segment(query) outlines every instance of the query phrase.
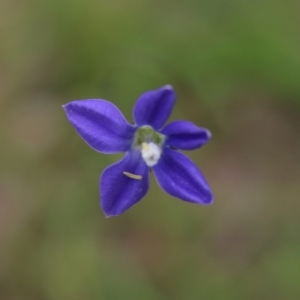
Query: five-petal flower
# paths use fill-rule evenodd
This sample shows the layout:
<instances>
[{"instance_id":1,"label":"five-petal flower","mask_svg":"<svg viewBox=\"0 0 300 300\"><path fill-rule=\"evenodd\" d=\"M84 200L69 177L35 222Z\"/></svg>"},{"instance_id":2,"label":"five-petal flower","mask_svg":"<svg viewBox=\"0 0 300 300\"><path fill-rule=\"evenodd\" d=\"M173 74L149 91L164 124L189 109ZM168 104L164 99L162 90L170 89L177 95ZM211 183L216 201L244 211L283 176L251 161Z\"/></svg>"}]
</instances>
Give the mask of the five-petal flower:
<instances>
[{"instance_id":1,"label":"five-petal flower","mask_svg":"<svg viewBox=\"0 0 300 300\"><path fill-rule=\"evenodd\" d=\"M63 106L69 120L79 134L87 144L97 151L107 154L125 152L123 159L108 167L103 172L100 183L101 206L106 216L115 216L121 214L135 204L145 196L149 187L149 170L153 169L157 182L163 190L173 196L185 201L200 204L210 204L213 200L211 189L198 168L189 158L176 150L192 150L200 147L209 141L211 134L207 129L201 128L188 121L175 121L163 127L170 115L175 102L175 93L172 87L168 85L155 90L149 91L142 94L136 103L133 111L134 125L128 123L118 108L108 100L94 99L73 101Z\"/></svg>"}]
</instances>

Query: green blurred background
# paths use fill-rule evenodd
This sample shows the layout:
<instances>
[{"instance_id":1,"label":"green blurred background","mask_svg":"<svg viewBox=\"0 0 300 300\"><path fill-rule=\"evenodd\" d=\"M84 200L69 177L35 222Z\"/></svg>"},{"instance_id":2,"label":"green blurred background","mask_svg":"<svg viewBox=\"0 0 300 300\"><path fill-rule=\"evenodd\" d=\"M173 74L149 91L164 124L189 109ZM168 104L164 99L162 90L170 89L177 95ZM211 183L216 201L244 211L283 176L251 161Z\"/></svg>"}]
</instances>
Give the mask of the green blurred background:
<instances>
[{"instance_id":1,"label":"green blurred background","mask_svg":"<svg viewBox=\"0 0 300 300\"><path fill-rule=\"evenodd\" d=\"M0 299L5 300L166 299L220 299L225 300L246 299L300 299L300 196L300 114L300 1L193 0L177 1L153 0L1 0L0 5L0 263ZM75 99L102 98L114 102L131 122L131 111L137 97L144 91L157 88L166 84L174 85L178 98L172 119L188 119L203 127L209 128L213 135L211 142L201 149L188 154L203 171L215 194L215 203L211 206L194 206L170 197L160 190L152 177L150 191L143 201L119 217L106 219L99 207L98 183L102 169L122 156L105 156L94 151L85 144L67 121L61 105Z\"/></svg>"}]
</instances>

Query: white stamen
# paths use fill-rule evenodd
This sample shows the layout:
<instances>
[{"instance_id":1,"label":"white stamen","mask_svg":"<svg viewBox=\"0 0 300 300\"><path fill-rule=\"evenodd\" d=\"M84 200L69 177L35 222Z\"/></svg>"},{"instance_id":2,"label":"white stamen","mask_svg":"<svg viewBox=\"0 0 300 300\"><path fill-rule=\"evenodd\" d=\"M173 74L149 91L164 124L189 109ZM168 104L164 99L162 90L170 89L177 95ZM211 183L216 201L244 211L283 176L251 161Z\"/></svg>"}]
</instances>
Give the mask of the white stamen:
<instances>
[{"instance_id":1,"label":"white stamen","mask_svg":"<svg viewBox=\"0 0 300 300\"><path fill-rule=\"evenodd\" d=\"M128 177L136 180L141 180L143 177L140 175L138 175L127 172L124 171L123 174Z\"/></svg>"},{"instance_id":2,"label":"white stamen","mask_svg":"<svg viewBox=\"0 0 300 300\"><path fill-rule=\"evenodd\" d=\"M161 154L161 149L158 145L151 142L149 143L145 143L145 141L142 145L141 154L142 152L142 157L147 165L148 167L152 167L157 164L160 158Z\"/></svg>"}]
</instances>

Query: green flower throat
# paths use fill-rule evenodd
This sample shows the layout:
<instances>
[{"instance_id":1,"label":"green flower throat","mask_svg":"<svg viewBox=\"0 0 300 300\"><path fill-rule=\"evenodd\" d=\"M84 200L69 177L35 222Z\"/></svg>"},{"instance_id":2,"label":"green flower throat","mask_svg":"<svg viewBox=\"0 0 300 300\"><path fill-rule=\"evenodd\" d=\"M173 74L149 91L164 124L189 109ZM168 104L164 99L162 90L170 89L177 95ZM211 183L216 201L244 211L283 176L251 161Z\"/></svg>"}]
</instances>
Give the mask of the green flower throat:
<instances>
[{"instance_id":1,"label":"green flower throat","mask_svg":"<svg viewBox=\"0 0 300 300\"><path fill-rule=\"evenodd\" d=\"M143 143L151 143L151 142L159 146L162 146L165 141L165 135L162 134L154 130L151 126L145 125L146 126L139 127L136 131L134 138L134 146L139 147L141 147Z\"/></svg>"}]
</instances>

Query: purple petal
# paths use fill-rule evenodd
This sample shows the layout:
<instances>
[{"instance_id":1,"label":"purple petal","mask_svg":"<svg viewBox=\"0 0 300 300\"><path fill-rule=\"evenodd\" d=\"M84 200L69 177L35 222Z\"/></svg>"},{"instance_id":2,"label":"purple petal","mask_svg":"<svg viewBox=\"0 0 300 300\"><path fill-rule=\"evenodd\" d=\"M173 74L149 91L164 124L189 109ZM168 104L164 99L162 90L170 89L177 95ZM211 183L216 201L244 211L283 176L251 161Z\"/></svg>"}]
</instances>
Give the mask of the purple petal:
<instances>
[{"instance_id":1,"label":"purple petal","mask_svg":"<svg viewBox=\"0 0 300 300\"><path fill-rule=\"evenodd\" d=\"M136 103L134 108L133 115L135 121L138 126L149 125L158 130L162 127L171 114L175 101L176 96L174 91L172 87L168 85L165 86L158 89L146 92L140 96Z\"/></svg>"},{"instance_id":2,"label":"purple petal","mask_svg":"<svg viewBox=\"0 0 300 300\"><path fill-rule=\"evenodd\" d=\"M125 154L123 159L105 169L101 177L100 186L101 202L101 206L106 216L115 216L121 214L135 204L144 197L148 190L149 184L149 169L141 157L140 151L132 151ZM134 179L127 176L122 172L129 172L129 173L142 176L141 180Z\"/></svg>"},{"instance_id":3,"label":"purple petal","mask_svg":"<svg viewBox=\"0 0 300 300\"><path fill-rule=\"evenodd\" d=\"M190 159L180 152L165 148L159 163L153 167L157 182L163 190L173 196L185 201L200 204L209 204L213 202L213 196L211 190L202 174L195 164Z\"/></svg>"},{"instance_id":4,"label":"purple petal","mask_svg":"<svg viewBox=\"0 0 300 300\"><path fill-rule=\"evenodd\" d=\"M173 147L184 150L192 150L200 147L208 142L211 136L210 131L204 128L201 128L190 122L186 121L176 121L167 125L162 131L163 134L167 136L167 144Z\"/></svg>"},{"instance_id":5,"label":"purple petal","mask_svg":"<svg viewBox=\"0 0 300 300\"><path fill-rule=\"evenodd\" d=\"M71 102L63 106L66 112L68 118L79 134L89 146L98 151L106 154L113 153L124 152L130 149L135 130L135 127L128 123L118 108L113 104L105 100L95 99L91 99L87 100L80 100Z\"/></svg>"}]
</instances>

